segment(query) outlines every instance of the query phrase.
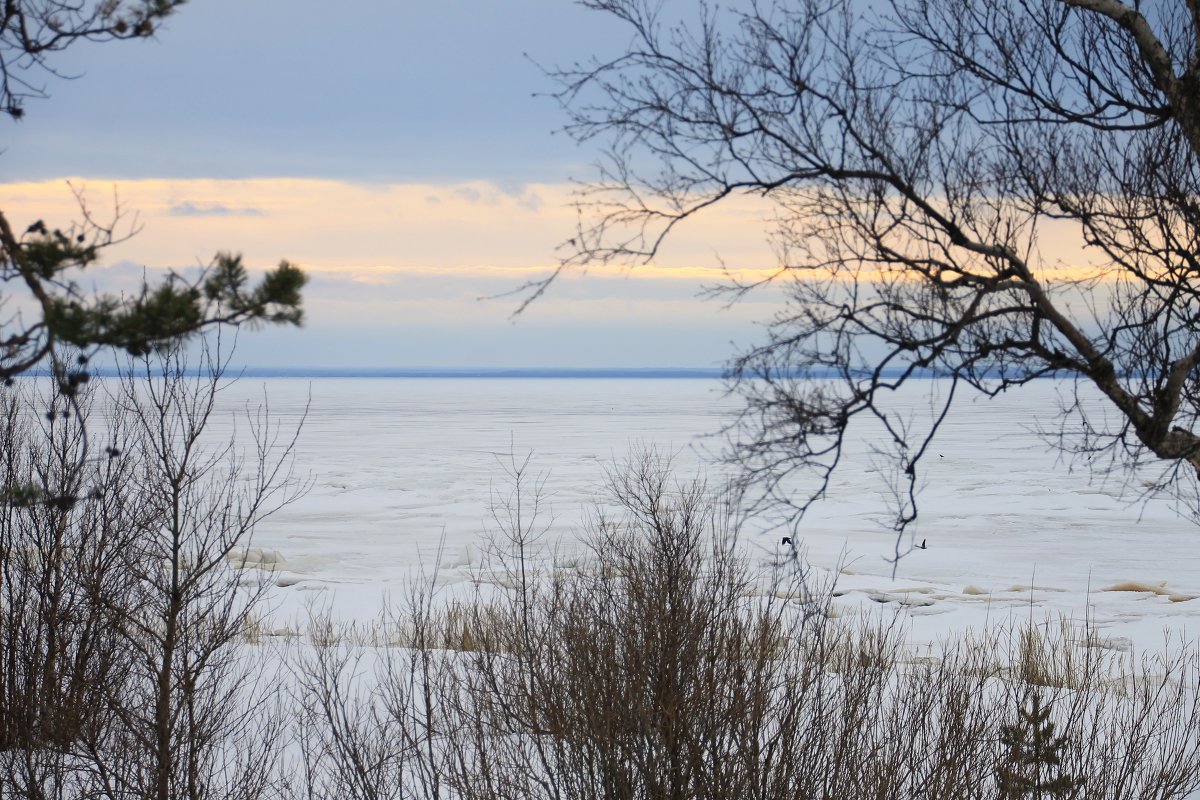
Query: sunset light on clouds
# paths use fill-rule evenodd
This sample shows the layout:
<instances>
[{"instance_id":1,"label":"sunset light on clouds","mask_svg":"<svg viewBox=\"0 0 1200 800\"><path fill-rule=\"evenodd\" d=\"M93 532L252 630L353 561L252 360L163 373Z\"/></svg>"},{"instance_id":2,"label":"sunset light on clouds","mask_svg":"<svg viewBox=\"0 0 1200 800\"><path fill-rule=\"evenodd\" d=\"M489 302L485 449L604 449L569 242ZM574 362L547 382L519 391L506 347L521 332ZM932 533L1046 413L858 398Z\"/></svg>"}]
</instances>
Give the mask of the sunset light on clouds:
<instances>
[{"instance_id":1,"label":"sunset light on clouds","mask_svg":"<svg viewBox=\"0 0 1200 800\"><path fill-rule=\"evenodd\" d=\"M16 210L12 221L22 227L37 219L69 220L79 215L79 194L95 218L133 236L106 251L103 263L90 269L84 284L111 291L129 285L145 271L201 267L220 249L237 249L251 268L268 268L283 257L303 266L313 280L306 296L307 324L302 332L270 330L243 337L238 349L254 366L591 366L717 366L733 338L751 331L765 309L754 301L728 309L696 296L723 278L725 265L737 264L743 278L773 269L775 259L764 239L763 208L749 202L713 215L689 234L686 225L653 265L596 267L565 273L549 294L516 319L522 284L548 276L558 263L558 249L576 225L572 185L531 184L509 189L484 181L443 184L369 184L309 178L96 180L79 177L0 185L0 202ZM365 342L354 347L356 362L347 361L346 351L355 337Z\"/></svg>"},{"instance_id":2,"label":"sunset light on clouds","mask_svg":"<svg viewBox=\"0 0 1200 800\"><path fill-rule=\"evenodd\" d=\"M549 293L516 318L523 285L553 273L563 244L577 225L578 187L567 184L502 185L488 181L448 183L370 183L307 178L97 180L80 176L0 185L0 203L13 210L13 223L22 227L37 219L68 220L78 217L80 198L99 222L116 221L116 231L133 235L111 248L87 277L97 289L130 287L143 271L200 268L219 250L236 249L251 269L265 269L285 258L303 266L313 280L306 298L305 330L268 330L241 338L238 351L252 366L393 367L713 367L756 336L757 324L772 314L779 294L767 288L730 307L699 297L733 273L745 281L772 274L779 262L768 241L770 207L749 197L736 199L680 226L652 264L589 267L564 273ZM1084 274L1082 254L1068 229L1048 227L1042 236L1042 263L1058 265L1056 278Z\"/></svg>"},{"instance_id":3,"label":"sunset light on clouds","mask_svg":"<svg viewBox=\"0 0 1200 800\"><path fill-rule=\"evenodd\" d=\"M185 5L149 42L70 50L55 64L74 81L46 77L48 99L32 101L26 118L8 127L0 201L16 227L41 219L61 227L80 217L73 190L83 193L90 212L103 223L120 211L118 232L137 232L84 274L81 285L108 290L132 285L143 270L196 268L221 251L240 252L251 269L266 269L287 258L309 273L303 330L258 330L240 337L239 357L254 366L416 366L715 367L730 357L732 340L750 341L764 309L754 303L729 311L696 295L717 280L723 263L739 269L770 268L774 259L763 238L762 209L733 210L676 239L652 268L595 268L566 275L545 297L514 320L519 297L507 293L554 270L577 226L572 181L594 178L593 155L556 132L565 122L540 64L566 63L610 40L617 26L600 24L583 8L556 0L475 1L423 5L362 0L331 7L311 0L206 0Z\"/></svg>"},{"instance_id":4,"label":"sunset light on clouds","mask_svg":"<svg viewBox=\"0 0 1200 800\"><path fill-rule=\"evenodd\" d=\"M545 296L514 319L522 285L552 273L581 220L574 204L581 184L597 179L596 153L560 132L566 122L543 68L621 47L620 31L579 6L558 0L466 1L418 6L371 0L343 4L335 16L315 1L189 2L151 41L65 53L62 72L77 80L47 80L48 99L31 102L29 117L9 127L0 200L15 226L41 219L60 226L79 218L78 191L95 217L136 235L109 250L84 279L99 289L117 287L143 271L204 266L218 251L240 252L252 269L266 269L287 258L310 273L303 331L267 330L243 337L238 352L253 366L450 366L717 367L761 335L758 325L777 310L778 290L759 291L731 308L698 297L731 270L745 279L768 274L779 261L768 240L772 207L756 198L733 198L679 226L651 264L592 267L568 271ZM1077 263L1079 250L1066 236L1049 235L1042 242L1046 263Z\"/></svg>"},{"instance_id":5,"label":"sunset light on clouds","mask_svg":"<svg viewBox=\"0 0 1200 800\"><path fill-rule=\"evenodd\" d=\"M306 178L268 178L237 180L186 179L97 181L85 177L0 185L0 200L13 210L18 225L37 219L69 219L79 214L78 191L95 217L105 222L119 215L118 230L136 228L136 236L108 251L111 260L129 259L151 267L178 267L235 245L253 265L266 266L284 255L311 268L341 272L369 281L396 269L512 270L521 282L557 263L559 249L576 228L575 188L569 185L529 184L506 188L490 182L373 184ZM764 238L766 207L750 200L707 216L703 225L683 226L653 265L636 272L689 280L719 278L722 262L750 271L773 268L775 259Z\"/></svg>"}]
</instances>

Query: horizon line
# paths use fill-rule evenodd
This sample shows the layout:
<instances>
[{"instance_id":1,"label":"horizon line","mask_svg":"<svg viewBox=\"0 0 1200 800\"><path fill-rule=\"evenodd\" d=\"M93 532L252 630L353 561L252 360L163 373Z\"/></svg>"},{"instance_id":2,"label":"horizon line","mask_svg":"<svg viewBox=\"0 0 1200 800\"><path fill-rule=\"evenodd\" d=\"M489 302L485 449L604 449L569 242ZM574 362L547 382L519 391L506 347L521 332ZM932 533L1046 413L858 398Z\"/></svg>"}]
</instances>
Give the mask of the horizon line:
<instances>
[{"instance_id":1,"label":"horizon line","mask_svg":"<svg viewBox=\"0 0 1200 800\"><path fill-rule=\"evenodd\" d=\"M226 375L256 378L465 379L700 379L716 380L732 378L728 369L713 367L324 367L231 365L224 370ZM827 378L843 376L842 372L832 369L814 370L798 370L789 377ZM89 371L96 377L117 377L123 373L118 367L106 365L93 365ZM919 379L934 379L947 376L941 370L917 369L910 376ZM886 378L900 376L904 368L884 369L880 376ZM49 375L46 369L34 369L25 374L31 377Z\"/></svg>"},{"instance_id":2,"label":"horizon line","mask_svg":"<svg viewBox=\"0 0 1200 800\"><path fill-rule=\"evenodd\" d=\"M628 367L350 367L274 367L246 366L236 370L230 369L248 377L412 378L684 378L719 379L728 375L724 368L660 367L632 368Z\"/></svg>"}]
</instances>

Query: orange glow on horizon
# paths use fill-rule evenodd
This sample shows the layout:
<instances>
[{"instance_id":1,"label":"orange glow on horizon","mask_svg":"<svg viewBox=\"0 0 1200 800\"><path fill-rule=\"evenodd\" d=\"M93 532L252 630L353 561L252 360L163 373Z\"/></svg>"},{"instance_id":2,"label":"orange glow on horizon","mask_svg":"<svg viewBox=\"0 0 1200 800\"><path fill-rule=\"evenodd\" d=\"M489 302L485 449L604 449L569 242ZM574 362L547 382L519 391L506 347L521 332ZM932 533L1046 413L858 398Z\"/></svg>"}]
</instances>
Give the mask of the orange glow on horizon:
<instances>
[{"instance_id":1,"label":"orange glow on horizon","mask_svg":"<svg viewBox=\"0 0 1200 800\"><path fill-rule=\"evenodd\" d=\"M535 280L555 270L560 245L571 236L577 223L574 187L566 184L531 184L506 189L486 182L447 184L372 184L297 178L98 181L76 178L0 185L0 207L17 230L40 218L60 227L81 216L72 186L81 191L93 216L104 223L118 217L118 232L137 234L106 252L105 263L127 260L152 269L206 264L219 249L241 252L250 266L268 267L285 258L315 272L329 272L363 284L386 283L404 276L469 275ZM653 265L574 267L573 272L613 279L685 281L710 286L734 279L752 284L780 270L767 236L770 215L761 200L736 198L683 225L670 237ZM1040 234L1039 275L1054 282L1095 278L1101 268L1087 257L1077 233L1064 224L1047 223ZM859 270L855 276L864 282L889 275L885 271ZM813 279L828 278L828 274L813 270ZM791 270L793 278L805 275L806 270Z\"/></svg>"}]
</instances>

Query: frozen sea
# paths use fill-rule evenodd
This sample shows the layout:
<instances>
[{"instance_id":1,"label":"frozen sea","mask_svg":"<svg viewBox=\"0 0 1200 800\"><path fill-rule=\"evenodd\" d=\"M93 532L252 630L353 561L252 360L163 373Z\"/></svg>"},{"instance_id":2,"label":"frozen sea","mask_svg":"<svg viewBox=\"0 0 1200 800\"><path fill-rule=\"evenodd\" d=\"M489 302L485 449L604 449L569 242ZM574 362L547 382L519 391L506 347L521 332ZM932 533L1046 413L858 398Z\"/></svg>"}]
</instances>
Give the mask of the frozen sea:
<instances>
[{"instance_id":1,"label":"frozen sea","mask_svg":"<svg viewBox=\"0 0 1200 800\"><path fill-rule=\"evenodd\" d=\"M230 410L267 398L274 417L293 424L308 406L296 460L296 474L312 482L307 495L260 525L253 543L279 561L269 598L280 624L314 602L345 618L373 618L387 594L399 594L420 569L435 570L442 586L469 581L490 527L489 501L505 489L504 460L532 453L531 469L544 477L551 542L569 554L609 467L646 446L673 456L676 469L684 478L704 472L715 485L724 472L714 459L724 446L719 433L739 404L714 379L384 378L244 378L224 392ZM838 573L836 607L843 611L892 605L911 619L914 638L932 640L950 630L1007 618L1061 613L1080 620L1087 616L1114 649L1151 649L1200 629L1200 527L1163 501L1142 502L1139 479L1097 479L1061 458L1035 430L1054 424L1060 386L1043 380L993 400L965 398L944 426L927 467L917 538L929 546L904 558L894 579L886 559L895 541L884 527L882 484L867 455L870 441L857 441L827 499L805 520L801 532L813 564ZM744 533L740 544L750 559L766 566L779 557L779 531L762 524ZM911 397L917 417L923 407L919 394L945 388L926 380Z\"/></svg>"}]
</instances>

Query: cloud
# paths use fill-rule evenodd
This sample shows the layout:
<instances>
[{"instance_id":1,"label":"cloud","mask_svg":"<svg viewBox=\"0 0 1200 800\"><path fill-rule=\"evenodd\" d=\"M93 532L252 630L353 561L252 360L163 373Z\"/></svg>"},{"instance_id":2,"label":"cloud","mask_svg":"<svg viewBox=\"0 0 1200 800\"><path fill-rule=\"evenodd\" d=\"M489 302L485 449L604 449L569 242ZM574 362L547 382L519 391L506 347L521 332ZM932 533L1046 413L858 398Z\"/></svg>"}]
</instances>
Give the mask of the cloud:
<instances>
[{"instance_id":1,"label":"cloud","mask_svg":"<svg viewBox=\"0 0 1200 800\"><path fill-rule=\"evenodd\" d=\"M252 207L231 207L219 202L202 203L188 200L178 203L170 207L167 212L168 216L183 217L265 217L267 213L260 209Z\"/></svg>"},{"instance_id":2,"label":"cloud","mask_svg":"<svg viewBox=\"0 0 1200 800\"><path fill-rule=\"evenodd\" d=\"M502 183L477 183L458 186L450 191L454 197L469 204L494 207L504 205L512 205L536 213L543 208L543 198L524 183L504 182ZM441 203L440 197L435 196L427 196L426 202L432 204Z\"/></svg>"},{"instance_id":3,"label":"cloud","mask_svg":"<svg viewBox=\"0 0 1200 800\"><path fill-rule=\"evenodd\" d=\"M503 195L515 201L518 205L531 211L537 212L541 210L543 202L542 198L536 191L532 190L525 181L499 181L495 183L496 189Z\"/></svg>"},{"instance_id":4,"label":"cloud","mask_svg":"<svg viewBox=\"0 0 1200 800\"><path fill-rule=\"evenodd\" d=\"M119 212L135 235L103 254L107 262L125 259L154 268L208 263L217 251L241 252L247 264L266 268L285 258L307 268L341 270L428 268L455 270L552 268L562 254L560 247L579 225L574 185L494 182L363 184L314 179L153 180L91 182L88 200L93 215L104 220ZM631 281L671 273L694 278L699 272L714 273L723 263L738 271L773 269L777 259L763 236L767 225L761 200L741 199L707 213L702 221L681 225L650 268L640 266L626 274ZM78 204L66 181L0 184L0 205L14 226L40 219L60 226L79 216ZM89 189L87 178L72 178L72 185Z\"/></svg>"},{"instance_id":5,"label":"cloud","mask_svg":"<svg viewBox=\"0 0 1200 800\"><path fill-rule=\"evenodd\" d=\"M475 204L485 202L484 194L472 186L464 186L452 190L455 195L469 203Z\"/></svg>"}]
</instances>

